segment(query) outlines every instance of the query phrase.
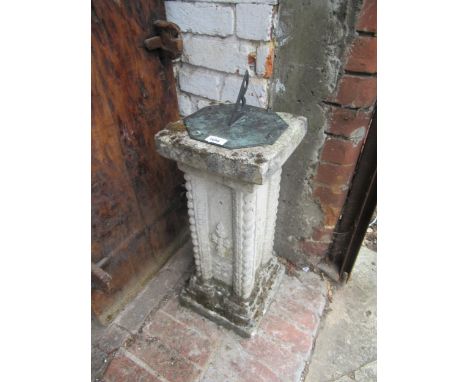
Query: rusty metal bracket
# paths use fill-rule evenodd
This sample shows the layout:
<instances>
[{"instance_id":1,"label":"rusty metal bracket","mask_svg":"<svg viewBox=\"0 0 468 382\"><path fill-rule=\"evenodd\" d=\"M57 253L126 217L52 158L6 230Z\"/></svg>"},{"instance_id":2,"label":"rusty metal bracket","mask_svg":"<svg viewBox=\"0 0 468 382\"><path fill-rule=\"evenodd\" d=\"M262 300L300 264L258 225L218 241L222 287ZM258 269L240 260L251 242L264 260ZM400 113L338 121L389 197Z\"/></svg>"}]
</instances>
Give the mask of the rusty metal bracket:
<instances>
[{"instance_id":1,"label":"rusty metal bracket","mask_svg":"<svg viewBox=\"0 0 468 382\"><path fill-rule=\"evenodd\" d=\"M147 50L152 51L157 49L161 49L168 53L169 58L173 60L178 58L181 56L183 48L183 42L180 28L174 23L163 20L156 20L153 24L155 27L158 35L144 40L144 44Z\"/></svg>"},{"instance_id":2,"label":"rusty metal bracket","mask_svg":"<svg viewBox=\"0 0 468 382\"><path fill-rule=\"evenodd\" d=\"M111 286L112 276L102 269L108 262L110 258L106 257L96 263L91 262L91 268L92 282L95 287L105 292L110 292Z\"/></svg>"}]
</instances>

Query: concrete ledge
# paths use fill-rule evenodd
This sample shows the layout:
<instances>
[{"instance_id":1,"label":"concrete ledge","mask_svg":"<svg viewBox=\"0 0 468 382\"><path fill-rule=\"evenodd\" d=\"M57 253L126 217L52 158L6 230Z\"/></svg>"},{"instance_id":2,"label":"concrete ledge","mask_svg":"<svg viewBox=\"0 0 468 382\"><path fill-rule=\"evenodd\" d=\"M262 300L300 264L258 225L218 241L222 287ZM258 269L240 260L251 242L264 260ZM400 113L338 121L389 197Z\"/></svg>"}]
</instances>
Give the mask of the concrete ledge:
<instances>
[{"instance_id":1,"label":"concrete ledge","mask_svg":"<svg viewBox=\"0 0 468 382\"><path fill-rule=\"evenodd\" d=\"M274 144L240 149L228 149L191 139L182 121L170 125L155 135L155 139L157 150L164 157L180 162L194 168L208 171L222 176L260 185L265 183L268 177L278 171L303 139L307 128L307 120L303 117L296 117L287 113L277 113L289 126Z\"/></svg>"}]
</instances>

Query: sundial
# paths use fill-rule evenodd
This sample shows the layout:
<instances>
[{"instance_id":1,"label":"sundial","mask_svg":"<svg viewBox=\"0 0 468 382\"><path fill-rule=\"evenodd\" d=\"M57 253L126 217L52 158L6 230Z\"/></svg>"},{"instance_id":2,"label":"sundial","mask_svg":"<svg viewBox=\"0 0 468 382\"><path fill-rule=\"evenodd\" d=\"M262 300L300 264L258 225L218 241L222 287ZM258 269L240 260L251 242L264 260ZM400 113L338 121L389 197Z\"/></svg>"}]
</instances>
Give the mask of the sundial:
<instances>
[{"instance_id":1,"label":"sundial","mask_svg":"<svg viewBox=\"0 0 468 382\"><path fill-rule=\"evenodd\" d=\"M249 81L249 75L246 70L240 89L236 104L225 104L209 106L203 108L183 120L191 138L200 141L230 149L234 149L257 146L271 145L278 139L288 126L276 113L257 107L246 105L245 94L247 90Z\"/></svg>"},{"instance_id":2,"label":"sundial","mask_svg":"<svg viewBox=\"0 0 468 382\"><path fill-rule=\"evenodd\" d=\"M245 337L250 337L257 332L260 322L279 288L285 267L279 262L274 250L275 225L279 200L282 168L284 164L301 142L307 131L306 118L285 113L278 114L244 104L249 78L245 73L236 104L207 107L185 118L185 127L180 123L170 125L155 135L156 150L163 156L177 162L177 167L184 173L189 225L195 269L180 296L180 302L209 319Z\"/></svg>"}]
</instances>

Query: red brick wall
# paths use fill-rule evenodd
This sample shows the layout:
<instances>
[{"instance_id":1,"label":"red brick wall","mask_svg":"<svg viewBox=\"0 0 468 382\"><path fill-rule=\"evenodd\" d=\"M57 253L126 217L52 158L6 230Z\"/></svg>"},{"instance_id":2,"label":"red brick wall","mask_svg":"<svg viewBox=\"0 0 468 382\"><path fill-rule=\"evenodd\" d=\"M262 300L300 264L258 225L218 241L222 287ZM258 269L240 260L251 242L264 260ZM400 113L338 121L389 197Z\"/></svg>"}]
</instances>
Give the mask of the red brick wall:
<instances>
[{"instance_id":1,"label":"red brick wall","mask_svg":"<svg viewBox=\"0 0 468 382\"><path fill-rule=\"evenodd\" d=\"M321 225L313 231L312 237L302 242L302 249L313 263L326 257L330 245L333 240L333 234L345 202L357 161L366 137L376 99L377 81L377 71L376 0L364 0L356 25L354 40L348 49L344 71L333 94L323 102L328 111L328 119L325 131L326 136L318 167L313 178L313 186L312 196L319 204L323 213L323 219Z\"/></svg>"}]
</instances>

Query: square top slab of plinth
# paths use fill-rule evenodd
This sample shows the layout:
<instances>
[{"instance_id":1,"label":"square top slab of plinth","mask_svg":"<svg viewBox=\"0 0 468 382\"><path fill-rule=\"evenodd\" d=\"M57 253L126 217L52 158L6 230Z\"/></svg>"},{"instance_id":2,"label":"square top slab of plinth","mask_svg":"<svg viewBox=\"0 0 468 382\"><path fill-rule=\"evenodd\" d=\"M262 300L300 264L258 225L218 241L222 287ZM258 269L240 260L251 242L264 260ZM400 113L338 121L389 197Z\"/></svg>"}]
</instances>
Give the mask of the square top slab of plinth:
<instances>
[{"instance_id":1,"label":"square top slab of plinth","mask_svg":"<svg viewBox=\"0 0 468 382\"><path fill-rule=\"evenodd\" d=\"M229 149L192 139L189 135L182 121L172 123L155 135L155 139L157 150L162 156L195 168L222 176L260 185L265 183L270 176L280 169L305 136L307 125L306 117L296 117L287 113L276 113L287 123L288 128L284 131L274 144L237 149Z\"/></svg>"}]
</instances>

